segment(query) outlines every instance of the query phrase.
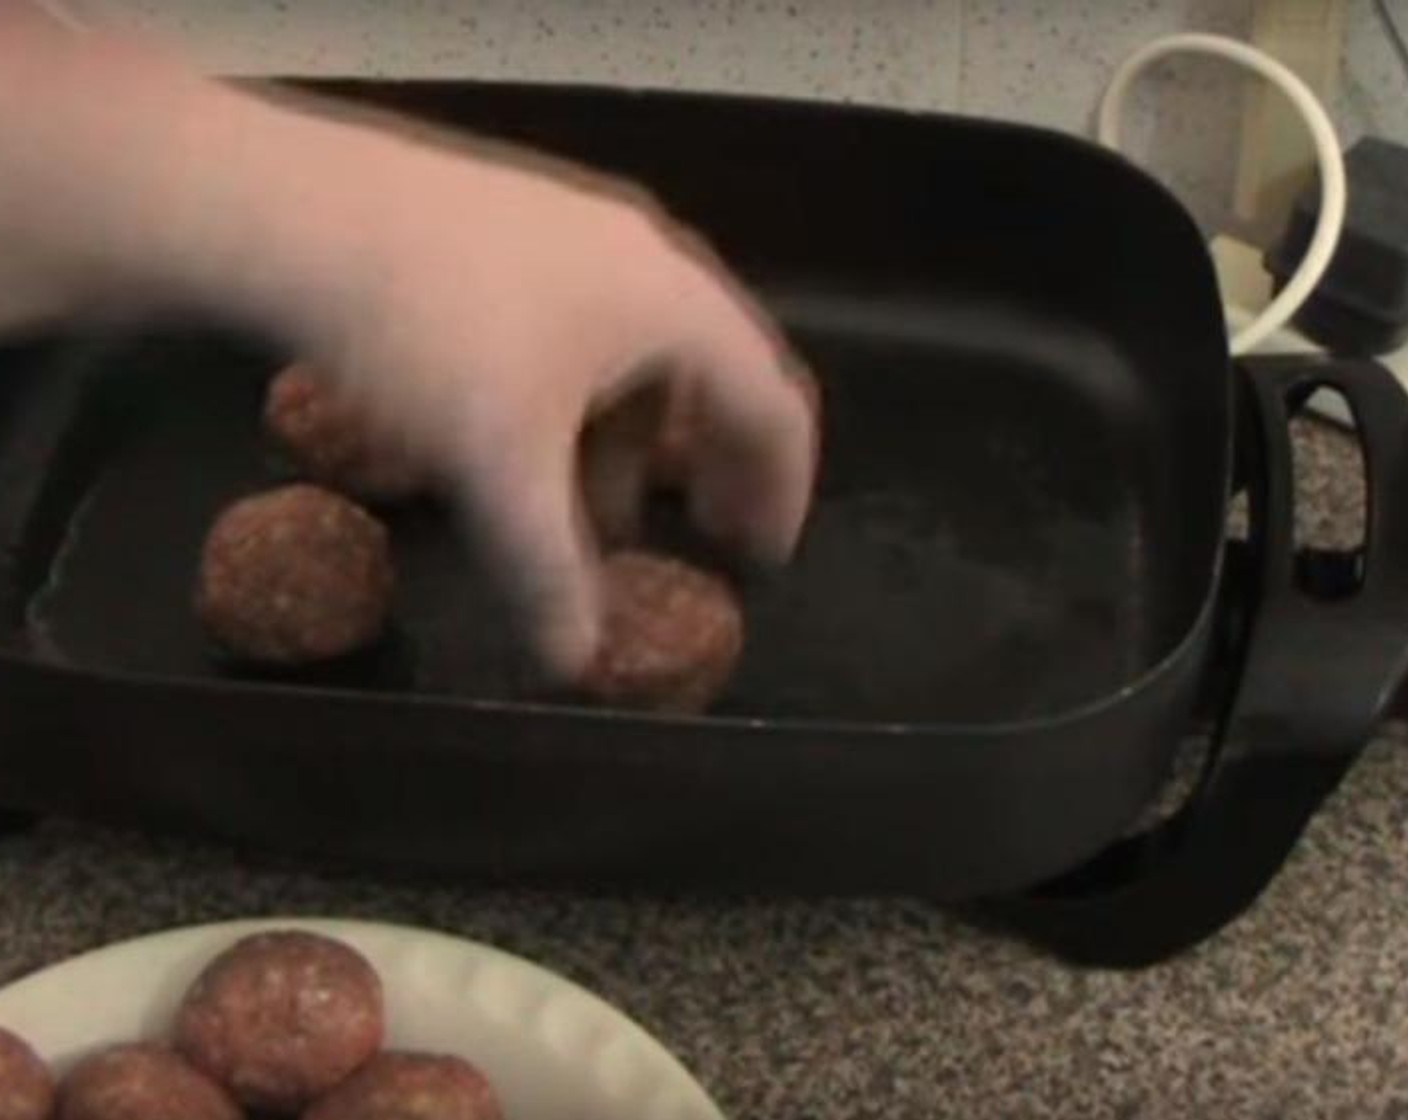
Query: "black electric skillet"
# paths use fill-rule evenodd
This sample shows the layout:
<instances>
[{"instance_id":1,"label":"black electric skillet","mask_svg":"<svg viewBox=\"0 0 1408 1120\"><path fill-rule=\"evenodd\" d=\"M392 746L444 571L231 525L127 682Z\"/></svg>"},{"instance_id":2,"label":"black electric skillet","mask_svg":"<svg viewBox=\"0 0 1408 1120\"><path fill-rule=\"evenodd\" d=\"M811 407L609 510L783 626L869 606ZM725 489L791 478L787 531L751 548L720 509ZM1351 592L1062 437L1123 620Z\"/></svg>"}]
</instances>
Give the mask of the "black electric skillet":
<instances>
[{"instance_id":1,"label":"black electric skillet","mask_svg":"<svg viewBox=\"0 0 1408 1120\"><path fill-rule=\"evenodd\" d=\"M799 559L784 578L749 585L747 658L728 696L708 719L672 719L575 708L524 693L504 649L502 616L435 511L394 514L402 582L397 631L383 648L320 679L255 680L213 659L189 614L197 542L220 503L280 476L257 430L261 389L280 357L217 331L175 325L121 338L54 338L6 352L0 402L0 529L4 626L0 672L0 805L194 831L329 858L520 882L797 892L907 892L945 901L988 900L1021 930L1073 958L1110 963L1153 961L1213 931L1253 898L1366 739L1402 669L1408 638L1408 410L1399 387L1376 365L1280 360L1230 367L1215 280L1197 229L1163 189L1121 160L1072 139L1014 126L870 110L707 97L474 84L323 83L320 88L547 147L637 177L713 240L778 313L820 376L828 404L820 499ZM1359 418L1372 502L1365 548L1353 557L1295 556L1288 416L1318 384L1341 390ZM1201 786L1168 825L1127 838L1202 712L1215 713ZM1228 500L1242 482L1252 492L1253 537L1224 564Z\"/></svg>"}]
</instances>

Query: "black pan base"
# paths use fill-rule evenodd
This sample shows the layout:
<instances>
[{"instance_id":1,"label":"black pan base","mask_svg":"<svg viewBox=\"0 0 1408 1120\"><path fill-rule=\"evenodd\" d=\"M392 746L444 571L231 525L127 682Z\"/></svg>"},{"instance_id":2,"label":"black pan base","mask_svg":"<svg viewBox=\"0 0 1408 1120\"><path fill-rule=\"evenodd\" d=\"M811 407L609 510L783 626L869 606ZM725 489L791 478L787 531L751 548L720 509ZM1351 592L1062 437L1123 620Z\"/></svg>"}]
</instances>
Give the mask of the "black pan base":
<instances>
[{"instance_id":1,"label":"black pan base","mask_svg":"<svg viewBox=\"0 0 1408 1120\"><path fill-rule=\"evenodd\" d=\"M747 658L718 710L702 720L663 719L544 703L515 652L492 581L477 571L443 513L428 506L390 513L402 579L392 636L364 657L296 680L272 679L214 657L189 610L197 544L221 503L286 476L257 431L263 384L285 356L192 324L165 325L137 338L68 340L0 357L0 714L0 804L202 832L275 849L466 876L541 882L832 892L910 892L944 900L1011 893L1081 864L1123 833L1164 779L1207 669L1233 441L1232 386L1214 277L1197 229L1165 191L1116 158L1069 138L981 122L768 101L452 83L338 83L322 88L541 145L638 178L711 239L774 310L819 376L826 399L825 462L817 508L797 563L780 579L747 581Z\"/></svg>"},{"instance_id":2,"label":"black pan base","mask_svg":"<svg viewBox=\"0 0 1408 1120\"><path fill-rule=\"evenodd\" d=\"M831 307L790 303L795 335L824 380L827 405L826 460L818 504L796 563L780 576L748 579L746 657L720 714L856 722L1002 722L1048 716L1107 695L1139 675L1160 652L1158 625L1144 607L1158 597L1137 488L1141 439L1117 430L1062 363L1111 361L1052 344L1039 357L970 344L956 321L867 322L860 307L848 321ZM192 615L191 598L200 541L223 504L291 477L258 426L264 381L278 363L220 335L191 333L117 342L96 352L74 424L88 435L71 441L54 468L68 477L63 503L52 506L28 562L23 638L34 656L75 668L185 679L244 679L495 700L543 699L521 666L494 581L478 569L448 513L429 503L382 511L394 535L398 581L394 630L380 647L338 664L283 674L233 662L212 649Z\"/></svg>"}]
</instances>

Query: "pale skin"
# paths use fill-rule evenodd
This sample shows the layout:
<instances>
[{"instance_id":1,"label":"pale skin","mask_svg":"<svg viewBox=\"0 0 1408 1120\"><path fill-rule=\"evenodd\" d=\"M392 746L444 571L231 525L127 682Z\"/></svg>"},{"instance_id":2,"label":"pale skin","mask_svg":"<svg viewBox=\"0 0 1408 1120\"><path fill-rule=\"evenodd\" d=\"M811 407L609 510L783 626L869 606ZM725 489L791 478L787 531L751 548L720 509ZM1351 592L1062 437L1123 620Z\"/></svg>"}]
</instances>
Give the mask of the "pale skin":
<instances>
[{"instance_id":1,"label":"pale skin","mask_svg":"<svg viewBox=\"0 0 1408 1120\"><path fill-rule=\"evenodd\" d=\"M698 438L686 464L692 513L702 530L765 562L782 562L795 546L808 508L816 456L816 429L781 334L697 239L680 229L639 191L587 172L461 138L429 137L407 124L242 92L202 78L171 53L150 45L62 33L13 0L0 0L0 313L0 329L60 317L180 306L235 319L284 342L366 401L436 464L518 608L525 635L547 670L566 678L581 672L595 654L600 629L599 550L582 495L619 522L639 500L648 433L628 422L584 458L579 437L587 424L651 379L698 402Z\"/></svg>"}]
</instances>

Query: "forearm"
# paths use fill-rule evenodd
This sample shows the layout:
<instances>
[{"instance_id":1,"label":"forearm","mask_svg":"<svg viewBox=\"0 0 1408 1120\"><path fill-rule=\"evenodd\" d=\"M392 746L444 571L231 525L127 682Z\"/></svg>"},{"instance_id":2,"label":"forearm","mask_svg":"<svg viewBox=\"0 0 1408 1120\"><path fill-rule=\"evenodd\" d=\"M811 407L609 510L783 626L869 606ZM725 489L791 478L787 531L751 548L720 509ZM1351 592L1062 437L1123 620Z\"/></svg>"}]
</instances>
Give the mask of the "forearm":
<instances>
[{"instance_id":1,"label":"forearm","mask_svg":"<svg viewBox=\"0 0 1408 1120\"><path fill-rule=\"evenodd\" d=\"M334 129L201 78L143 47L93 38L73 39L18 17L0 14L0 122L0 325L30 316L184 305L249 321L297 340L322 329L313 309L335 299L327 287L348 274L349 235L319 238L317 231L363 221L353 192L336 190L317 149L332 142Z\"/></svg>"}]
</instances>

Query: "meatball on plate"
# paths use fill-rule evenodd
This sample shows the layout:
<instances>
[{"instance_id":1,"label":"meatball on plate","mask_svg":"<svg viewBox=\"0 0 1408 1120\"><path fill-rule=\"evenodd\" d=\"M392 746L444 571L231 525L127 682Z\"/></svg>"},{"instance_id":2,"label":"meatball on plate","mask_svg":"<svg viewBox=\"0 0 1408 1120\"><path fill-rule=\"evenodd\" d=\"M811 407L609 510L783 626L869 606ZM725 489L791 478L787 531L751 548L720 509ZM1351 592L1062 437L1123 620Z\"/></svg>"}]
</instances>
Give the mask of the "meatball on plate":
<instances>
[{"instance_id":1,"label":"meatball on plate","mask_svg":"<svg viewBox=\"0 0 1408 1120\"><path fill-rule=\"evenodd\" d=\"M104 1052L122 1056L115 1073L96 1066L102 1077L150 1079L150 1069L177 1076L183 1092L197 1091L196 1057L211 1080L228 1077L229 1040L238 1041L255 997L275 999L291 974L309 973L349 1018L350 1029L332 1031L338 1060L376 1036L384 1047L319 1099L364 1110L406 1087L442 1095L456 1120L581 1120L620 1120L621 1116L724 1120L723 1114L679 1062L645 1031L597 997L539 967L484 945L428 931L362 922L263 920L185 928L114 945L60 964L0 989L0 1025L49 1063L61 1083ZM250 1058L262 1073L279 1066L281 1055L262 1049ZM330 1051L318 1046L316 1068L328 1069ZM329 1022L324 1005L315 1017L320 1031ZM367 1024L384 1015L384 1037ZM263 1076L260 1091L285 1082ZM347 953L330 952L328 940L345 946Z\"/></svg>"}]
</instances>

